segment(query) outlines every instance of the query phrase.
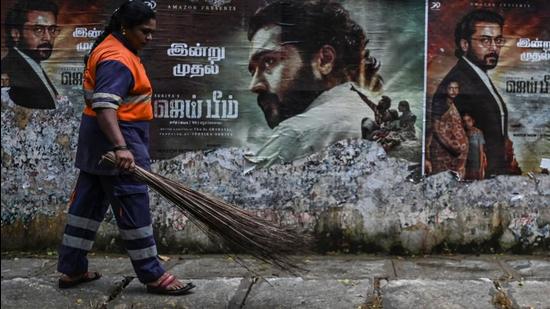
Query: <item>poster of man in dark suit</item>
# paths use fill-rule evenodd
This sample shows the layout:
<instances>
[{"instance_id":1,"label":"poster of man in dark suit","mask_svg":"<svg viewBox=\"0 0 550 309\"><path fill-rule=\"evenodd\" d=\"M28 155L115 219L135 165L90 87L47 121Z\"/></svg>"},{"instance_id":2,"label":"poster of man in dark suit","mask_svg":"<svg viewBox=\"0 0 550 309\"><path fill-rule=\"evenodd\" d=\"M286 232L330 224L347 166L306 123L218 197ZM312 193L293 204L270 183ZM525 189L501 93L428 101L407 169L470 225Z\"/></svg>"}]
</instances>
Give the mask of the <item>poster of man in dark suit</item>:
<instances>
[{"instance_id":1,"label":"poster of man in dark suit","mask_svg":"<svg viewBox=\"0 0 550 309\"><path fill-rule=\"evenodd\" d=\"M514 156L512 143L508 136L508 110L506 104L491 79L489 72L498 65L501 48L505 45L505 39L503 35L504 18L496 12L482 9L478 9L470 12L460 20L455 29L455 55L458 59L455 65L447 74L439 85L432 99L432 110L438 110L438 106L445 103L446 86L451 80L460 83L460 93L456 99L456 107L461 115L467 114L471 116L485 137L486 143L487 166L486 175L513 174L521 173Z\"/></svg>"},{"instance_id":2,"label":"poster of man in dark suit","mask_svg":"<svg viewBox=\"0 0 550 309\"><path fill-rule=\"evenodd\" d=\"M23 0L17 2L7 13L5 25L5 33L8 52L1 62L2 75L9 79L8 91L10 99L17 105L35 109L55 109L58 93L54 86L41 66L41 62L50 58L55 40L60 31L57 22L58 7L55 3L45 0Z\"/></svg>"}]
</instances>

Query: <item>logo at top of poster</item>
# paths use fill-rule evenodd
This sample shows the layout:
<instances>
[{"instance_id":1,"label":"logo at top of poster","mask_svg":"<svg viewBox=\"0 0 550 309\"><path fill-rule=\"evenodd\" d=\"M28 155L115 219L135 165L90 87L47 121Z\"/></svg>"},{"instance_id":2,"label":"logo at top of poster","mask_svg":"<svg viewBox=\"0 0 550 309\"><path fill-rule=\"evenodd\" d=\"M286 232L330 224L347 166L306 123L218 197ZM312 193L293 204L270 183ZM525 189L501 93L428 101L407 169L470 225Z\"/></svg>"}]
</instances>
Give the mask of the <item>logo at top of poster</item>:
<instances>
[{"instance_id":1,"label":"logo at top of poster","mask_svg":"<svg viewBox=\"0 0 550 309\"><path fill-rule=\"evenodd\" d=\"M430 9L433 10L440 10L441 6L441 2L437 1L432 1L430 4Z\"/></svg>"},{"instance_id":2,"label":"logo at top of poster","mask_svg":"<svg viewBox=\"0 0 550 309\"><path fill-rule=\"evenodd\" d=\"M156 1L152 0L146 0L144 1L143 2L143 3L150 7L153 11L155 9L157 5Z\"/></svg>"},{"instance_id":3,"label":"logo at top of poster","mask_svg":"<svg viewBox=\"0 0 550 309\"><path fill-rule=\"evenodd\" d=\"M211 5L216 7L220 7L231 2L233 0L207 0L207 2Z\"/></svg>"}]
</instances>

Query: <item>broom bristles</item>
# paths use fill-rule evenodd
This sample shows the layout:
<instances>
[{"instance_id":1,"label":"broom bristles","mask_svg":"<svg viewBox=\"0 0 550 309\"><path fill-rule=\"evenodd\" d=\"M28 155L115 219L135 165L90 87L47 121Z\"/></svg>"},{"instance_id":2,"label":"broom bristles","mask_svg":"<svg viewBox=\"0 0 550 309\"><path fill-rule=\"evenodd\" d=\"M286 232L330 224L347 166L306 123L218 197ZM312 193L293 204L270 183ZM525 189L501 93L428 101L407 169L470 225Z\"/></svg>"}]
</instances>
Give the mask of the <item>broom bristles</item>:
<instances>
[{"instance_id":1,"label":"broom bristles","mask_svg":"<svg viewBox=\"0 0 550 309\"><path fill-rule=\"evenodd\" d=\"M219 243L219 239L224 239L231 253L246 253L260 260L290 272L304 269L289 257L289 254L306 253L310 243L307 236L301 236L296 232L290 229L277 226L272 222L257 216L243 209L221 200L191 189L175 181L137 166L132 173L134 177L148 185L162 196L171 202L205 233L215 243ZM116 161L114 153L110 152L102 156L104 160L114 165Z\"/></svg>"}]
</instances>

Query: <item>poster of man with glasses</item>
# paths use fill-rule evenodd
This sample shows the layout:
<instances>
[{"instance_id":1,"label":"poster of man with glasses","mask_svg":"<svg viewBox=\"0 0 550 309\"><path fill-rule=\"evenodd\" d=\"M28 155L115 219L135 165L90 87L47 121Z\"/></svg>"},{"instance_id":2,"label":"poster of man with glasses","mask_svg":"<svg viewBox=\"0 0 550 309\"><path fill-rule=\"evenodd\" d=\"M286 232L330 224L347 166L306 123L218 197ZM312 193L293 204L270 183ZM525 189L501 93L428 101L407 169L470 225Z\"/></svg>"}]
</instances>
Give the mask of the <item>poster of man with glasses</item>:
<instances>
[{"instance_id":1,"label":"poster of man with glasses","mask_svg":"<svg viewBox=\"0 0 550 309\"><path fill-rule=\"evenodd\" d=\"M57 24L58 7L55 3L45 0L23 0L17 2L7 13L5 25L5 36L8 52L1 62L2 82L3 94L6 91L13 103L24 107L36 109L55 109L58 97L58 92L40 63L49 59L52 54L56 38L59 34L60 30Z\"/></svg>"},{"instance_id":2,"label":"poster of man with glasses","mask_svg":"<svg viewBox=\"0 0 550 309\"><path fill-rule=\"evenodd\" d=\"M544 148L537 148L537 144L544 140L544 128L549 122L534 119L533 111L544 112L544 108L537 99L544 94L545 77L540 61L523 61L520 51L518 35L525 35L541 26L537 18L532 18L543 4L532 1L524 4L492 3L463 1L459 2L441 1L438 6L433 5L429 6L427 97L427 122L425 153L425 167L428 174L441 171L441 169L431 170L434 162L439 162L437 147L444 144L453 134L451 125L442 124L449 109L447 88L452 81L459 86L454 103L461 117L470 117L483 136L485 153L480 156L485 158L483 174L489 177L504 174L521 174L522 169L532 170L544 155ZM530 94L513 85L524 80L529 81L540 80L540 88L537 93ZM470 150L479 156L480 145L470 144ZM533 136L530 141L519 137L524 134ZM519 16L520 11L531 18L526 20ZM521 165L516 158L517 153L521 153ZM456 21L450 29L449 18ZM452 41L448 33L455 33ZM451 53L455 63L450 63ZM446 36L447 43L442 42ZM466 127L462 123L461 130ZM461 11L465 14L455 14ZM451 165L447 170L453 170ZM460 175L460 171L454 170Z\"/></svg>"}]
</instances>

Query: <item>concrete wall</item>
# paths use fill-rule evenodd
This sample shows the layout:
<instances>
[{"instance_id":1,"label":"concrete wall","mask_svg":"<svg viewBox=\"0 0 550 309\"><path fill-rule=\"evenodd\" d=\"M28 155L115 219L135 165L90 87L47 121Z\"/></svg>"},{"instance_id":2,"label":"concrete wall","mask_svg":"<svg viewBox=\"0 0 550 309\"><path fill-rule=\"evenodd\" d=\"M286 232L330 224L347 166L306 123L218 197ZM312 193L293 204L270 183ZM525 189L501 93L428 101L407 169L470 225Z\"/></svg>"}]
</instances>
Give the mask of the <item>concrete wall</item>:
<instances>
[{"instance_id":1,"label":"concrete wall","mask_svg":"<svg viewBox=\"0 0 550 309\"><path fill-rule=\"evenodd\" d=\"M235 148L193 152L153 164L154 171L183 183L192 188L221 198L285 225L294 226L316 237L316 248L321 251L375 251L399 253L443 252L448 251L472 252L550 250L550 175L501 177L472 183L459 182L449 173L442 173L417 182L411 162L389 156L376 144L365 141L343 141L318 154L290 164L244 174L243 149ZM80 113L80 108L65 106L53 111L36 111L2 105L2 139L1 236L2 250L34 250L57 247L62 234L68 201L78 172L73 165ZM155 231L161 252L216 251L218 246L213 244L174 207L153 192L151 200ZM110 251L121 251L113 216L109 213L99 232L95 248Z\"/></svg>"}]
</instances>

